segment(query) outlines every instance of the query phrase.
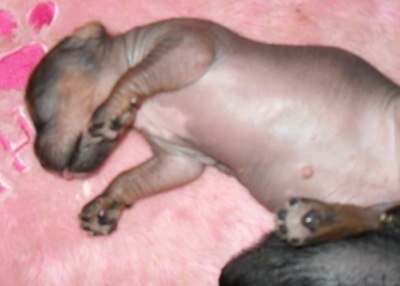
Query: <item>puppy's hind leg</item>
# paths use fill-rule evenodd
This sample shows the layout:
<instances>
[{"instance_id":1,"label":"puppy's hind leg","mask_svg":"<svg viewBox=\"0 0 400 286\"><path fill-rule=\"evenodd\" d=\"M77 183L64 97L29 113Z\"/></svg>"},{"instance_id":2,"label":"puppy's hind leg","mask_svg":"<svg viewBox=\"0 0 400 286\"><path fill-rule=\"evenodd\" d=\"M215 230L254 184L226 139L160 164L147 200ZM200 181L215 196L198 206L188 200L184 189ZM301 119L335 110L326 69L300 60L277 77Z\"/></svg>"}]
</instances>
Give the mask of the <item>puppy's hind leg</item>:
<instances>
[{"instance_id":1,"label":"puppy's hind leg","mask_svg":"<svg viewBox=\"0 0 400 286\"><path fill-rule=\"evenodd\" d=\"M286 203L285 207L278 211L276 216L277 234L293 246L302 246L340 239L351 236L358 235L362 233L381 230L384 224L389 218L385 212L389 205L386 206L382 205L375 207L360 207L355 205L343 204L331 204L313 199L301 198L293 198Z\"/></svg>"}]
</instances>

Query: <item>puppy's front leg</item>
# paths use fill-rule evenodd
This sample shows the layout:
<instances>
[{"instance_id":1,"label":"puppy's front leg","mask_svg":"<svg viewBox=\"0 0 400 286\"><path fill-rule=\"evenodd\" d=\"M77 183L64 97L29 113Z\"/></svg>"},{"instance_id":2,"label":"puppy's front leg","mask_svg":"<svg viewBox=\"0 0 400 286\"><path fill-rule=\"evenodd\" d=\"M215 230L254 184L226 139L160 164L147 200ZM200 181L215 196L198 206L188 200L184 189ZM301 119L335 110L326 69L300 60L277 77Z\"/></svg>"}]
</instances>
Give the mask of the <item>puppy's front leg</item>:
<instances>
[{"instance_id":1,"label":"puppy's front leg","mask_svg":"<svg viewBox=\"0 0 400 286\"><path fill-rule=\"evenodd\" d=\"M85 230L94 235L106 235L112 232L116 228L118 220L124 209L129 207L138 200L160 192L172 189L181 186L194 180L200 176L204 168L203 164L195 159L182 155L177 155L166 153L162 151L155 154L152 158L140 165L119 175L114 180L105 191L90 202L84 207L80 215L81 227Z\"/></svg>"},{"instance_id":2,"label":"puppy's front leg","mask_svg":"<svg viewBox=\"0 0 400 286\"><path fill-rule=\"evenodd\" d=\"M152 25L135 30L126 36L127 56L130 67L115 85L109 97L95 112L92 118L90 132L97 138L101 137L105 140L115 140L134 120L136 111L145 100L158 93L174 91L190 84L202 76L214 61L215 51L215 41L212 33L206 23L187 20L183 21L176 20Z\"/></svg>"}]
</instances>

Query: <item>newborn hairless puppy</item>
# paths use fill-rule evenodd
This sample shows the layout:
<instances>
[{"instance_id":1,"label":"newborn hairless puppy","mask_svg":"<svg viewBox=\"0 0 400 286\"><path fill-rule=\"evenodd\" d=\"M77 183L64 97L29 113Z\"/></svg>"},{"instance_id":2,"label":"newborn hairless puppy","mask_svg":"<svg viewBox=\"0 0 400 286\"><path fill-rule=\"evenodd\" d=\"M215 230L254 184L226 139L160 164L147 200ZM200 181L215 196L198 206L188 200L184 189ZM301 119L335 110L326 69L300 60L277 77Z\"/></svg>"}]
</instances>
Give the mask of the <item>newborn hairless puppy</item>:
<instances>
[{"instance_id":1,"label":"newborn hairless puppy","mask_svg":"<svg viewBox=\"0 0 400 286\"><path fill-rule=\"evenodd\" d=\"M326 47L269 45L249 40L211 22L189 19L174 19L136 28L124 34L110 37L102 25L91 23L77 30L52 49L32 74L27 90L27 103L37 131L35 151L43 167L63 173L88 173L97 169L132 126L141 132L152 146L154 156L147 161L119 175L104 192L86 205L80 214L81 228L94 235L106 235L114 230L123 211L138 200L191 182L201 175L205 166L210 165L236 177L263 206L277 213L277 234L296 247L383 229L398 219L394 212L385 212L400 200L398 155L399 101L400 88L362 59L339 49ZM361 206L339 204L351 200ZM384 275L399 275L395 270Z\"/></svg>"}]
</instances>

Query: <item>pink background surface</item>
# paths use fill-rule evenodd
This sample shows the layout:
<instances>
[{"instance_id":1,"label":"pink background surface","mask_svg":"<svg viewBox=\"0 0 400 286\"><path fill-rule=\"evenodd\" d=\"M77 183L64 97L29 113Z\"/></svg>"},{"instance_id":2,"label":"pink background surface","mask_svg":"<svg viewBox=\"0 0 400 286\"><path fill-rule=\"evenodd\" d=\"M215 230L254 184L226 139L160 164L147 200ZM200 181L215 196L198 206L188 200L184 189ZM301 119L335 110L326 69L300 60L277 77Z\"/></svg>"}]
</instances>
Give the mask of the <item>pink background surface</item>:
<instances>
[{"instance_id":1,"label":"pink background surface","mask_svg":"<svg viewBox=\"0 0 400 286\"><path fill-rule=\"evenodd\" d=\"M23 104L24 87L30 71L48 49L76 27L94 19L100 20L113 32L123 31L133 26L171 17L199 17L214 20L252 38L268 42L301 44L308 43L339 46L360 54L396 81L400 82L400 2L396 0L339 1L251 0L244 1L216 0L189 1L169 0L146 1L136 0L54 0L48 1L26 0L3 0L0 4L0 277L0 285L171 285L196 286L215 285L221 268L231 256L252 243L272 227L271 215L256 203L236 181L210 169L196 182L183 188L142 201L124 215L117 232L109 237L89 237L79 229L77 216L83 204L102 190L118 172L151 156L148 147L138 133L133 132L98 173L86 179L66 181L41 169L32 152L33 130Z\"/></svg>"}]
</instances>

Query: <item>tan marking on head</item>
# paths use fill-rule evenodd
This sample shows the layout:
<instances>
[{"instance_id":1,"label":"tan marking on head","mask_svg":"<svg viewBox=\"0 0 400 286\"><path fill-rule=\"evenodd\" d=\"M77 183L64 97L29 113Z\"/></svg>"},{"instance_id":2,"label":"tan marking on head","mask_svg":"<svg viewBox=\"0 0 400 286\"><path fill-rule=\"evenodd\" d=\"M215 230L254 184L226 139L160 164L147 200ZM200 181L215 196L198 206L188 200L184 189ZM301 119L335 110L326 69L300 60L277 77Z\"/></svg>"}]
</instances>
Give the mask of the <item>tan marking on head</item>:
<instances>
[{"instance_id":1,"label":"tan marking on head","mask_svg":"<svg viewBox=\"0 0 400 286\"><path fill-rule=\"evenodd\" d=\"M72 132L76 136L87 128L90 119L94 111L100 103L98 98L96 96L96 77L88 73L77 70L66 70L57 83L57 89L60 96L56 119L59 127L64 129L64 132Z\"/></svg>"},{"instance_id":2,"label":"tan marking on head","mask_svg":"<svg viewBox=\"0 0 400 286\"><path fill-rule=\"evenodd\" d=\"M65 128L69 128L69 130L86 130L89 126L89 122L94 112L106 99L109 95L116 79L114 74L110 75L108 72L104 73L100 71L96 74L76 69L71 69L64 72L57 85L58 92L60 95L60 101L57 116L60 124Z\"/></svg>"}]
</instances>

